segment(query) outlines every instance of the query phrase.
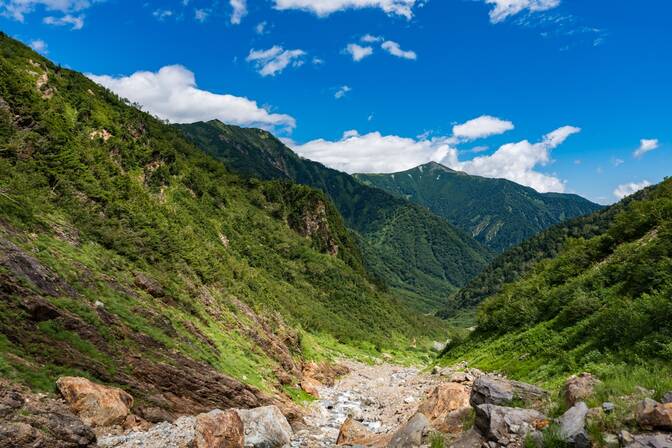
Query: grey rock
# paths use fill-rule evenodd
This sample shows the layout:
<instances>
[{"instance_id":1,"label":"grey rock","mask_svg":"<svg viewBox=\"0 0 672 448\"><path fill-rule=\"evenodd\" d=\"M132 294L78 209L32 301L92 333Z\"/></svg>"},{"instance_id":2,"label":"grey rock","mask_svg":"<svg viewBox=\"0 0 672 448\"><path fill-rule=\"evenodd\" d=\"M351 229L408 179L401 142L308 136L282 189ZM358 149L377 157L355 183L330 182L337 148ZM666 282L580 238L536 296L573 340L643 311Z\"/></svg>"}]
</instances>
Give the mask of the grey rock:
<instances>
[{"instance_id":1,"label":"grey rock","mask_svg":"<svg viewBox=\"0 0 672 448\"><path fill-rule=\"evenodd\" d=\"M195 434L196 417L181 417L173 423L163 422L156 425L145 432L139 431L134 431L123 435L115 436L110 436L99 438L98 443L98 448L180 448L188 446L194 442Z\"/></svg>"},{"instance_id":2,"label":"grey rock","mask_svg":"<svg viewBox=\"0 0 672 448\"><path fill-rule=\"evenodd\" d=\"M461 434L456 440L451 443L450 448L481 448L484 441L483 437L475 429L471 429Z\"/></svg>"},{"instance_id":3,"label":"grey rock","mask_svg":"<svg viewBox=\"0 0 672 448\"><path fill-rule=\"evenodd\" d=\"M672 391L665 393L662 398L661 402L665 404L668 403L672 403Z\"/></svg>"},{"instance_id":4,"label":"grey rock","mask_svg":"<svg viewBox=\"0 0 672 448\"><path fill-rule=\"evenodd\" d=\"M603 436L604 444L606 448L618 448L620 447L620 443L619 438L617 435L613 434L604 434Z\"/></svg>"},{"instance_id":5,"label":"grey rock","mask_svg":"<svg viewBox=\"0 0 672 448\"><path fill-rule=\"evenodd\" d=\"M527 434L534 433L541 422L546 421L546 417L541 413L532 409L513 408L505 407L489 404L483 404L476 407L476 414L475 427L483 436L489 440L503 445L507 445L515 441L522 441Z\"/></svg>"},{"instance_id":6,"label":"grey rock","mask_svg":"<svg viewBox=\"0 0 672 448\"><path fill-rule=\"evenodd\" d=\"M470 404L474 407L483 404L491 404L501 406L506 406L516 399L522 400L528 406L533 406L546 400L549 397L547 392L533 385L492 376L493 375L482 375L475 379L470 399Z\"/></svg>"},{"instance_id":7,"label":"grey rock","mask_svg":"<svg viewBox=\"0 0 672 448\"><path fill-rule=\"evenodd\" d=\"M240 417L243 422L245 433L245 448L279 448L289 444L293 434L292 429L288 422L277 406L268 406L252 409L241 409L237 410Z\"/></svg>"},{"instance_id":8,"label":"grey rock","mask_svg":"<svg viewBox=\"0 0 672 448\"><path fill-rule=\"evenodd\" d=\"M644 434L630 435L630 441L622 443L625 448L672 448L672 434L666 433L652 433L648 434Z\"/></svg>"},{"instance_id":9,"label":"grey rock","mask_svg":"<svg viewBox=\"0 0 672 448\"><path fill-rule=\"evenodd\" d=\"M579 448L586 448L590 447L590 442L585 427L586 419L589 409L587 405L583 402L577 403L558 419L559 429L559 436L571 446Z\"/></svg>"},{"instance_id":10,"label":"grey rock","mask_svg":"<svg viewBox=\"0 0 672 448\"><path fill-rule=\"evenodd\" d=\"M602 408L605 413L611 413L615 410L615 406L614 403L608 402L606 402L602 404Z\"/></svg>"},{"instance_id":11,"label":"grey rock","mask_svg":"<svg viewBox=\"0 0 672 448\"><path fill-rule=\"evenodd\" d=\"M428 433L431 427L430 423L426 416L420 413L416 413L411 419L394 434L387 448L406 448L419 447L422 443L424 438Z\"/></svg>"}]
</instances>

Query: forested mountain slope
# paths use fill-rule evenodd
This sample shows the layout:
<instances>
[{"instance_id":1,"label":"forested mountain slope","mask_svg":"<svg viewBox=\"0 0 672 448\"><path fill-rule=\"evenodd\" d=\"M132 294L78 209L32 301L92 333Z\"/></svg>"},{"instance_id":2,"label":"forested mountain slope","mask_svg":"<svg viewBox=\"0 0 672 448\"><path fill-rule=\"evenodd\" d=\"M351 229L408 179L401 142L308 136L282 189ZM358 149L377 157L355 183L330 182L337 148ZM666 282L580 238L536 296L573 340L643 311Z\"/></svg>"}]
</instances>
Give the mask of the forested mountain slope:
<instances>
[{"instance_id":1,"label":"forested mountain slope","mask_svg":"<svg viewBox=\"0 0 672 448\"><path fill-rule=\"evenodd\" d=\"M195 413L217 407L252 406L269 401L267 394L296 383L302 359L318 350L317 341L343 342L363 350L388 349L441 329L430 319L418 316L370 281L353 237L323 193L307 187L279 181L265 182L241 179L188 141L178 130L136 109L82 75L57 66L5 35L0 33L0 374L40 389L52 389L54 378L67 373L127 387L138 400L138 408L158 408L177 413Z\"/></svg>"},{"instance_id":2,"label":"forested mountain slope","mask_svg":"<svg viewBox=\"0 0 672 448\"><path fill-rule=\"evenodd\" d=\"M503 287L500 292L486 299L478 310L478 328L463 344L456 343L446 354L449 359L468 359L485 368L505 371L519 377L542 381L557 379L568 373L589 369L606 377L620 371L622 382L636 371L652 380L672 368L672 178L643 192L608 211L610 215L602 230L595 229L584 238L570 238L552 259L539 261L519 279Z\"/></svg>"},{"instance_id":3,"label":"forested mountain slope","mask_svg":"<svg viewBox=\"0 0 672 448\"><path fill-rule=\"evenodd\" d=\"M455 171L437 163L433 162L402 172L389 174L354 174L356 178L368 185L379 188L427 207L496 252L501 252L524 241L543 230L562 221L594 212L602 207L576 195L551 193L542 194L532 189L504 179L485 178Z\"/></svg>"},{"instance_id":4,"label":"forested mountain slope","mask_svg":"<svg viewBox=\"0 0 672 448\"><path fill-rule=\"evenodd\" d=\"M514 282L529 272L538 262L555 257L566 245L571 238L581 238L588 239L606 232L613 223L615 217L632 201L645 199L650 190L646 189L638 192L616 204L591 214L563 222L552 227L508 250L496 258L477 276L450 298L446 307L437 313L440 317L447 318L451 317L466 310L472 310L486 298L499 293L506 284Z\"/></svg>"},{"instance_id":5,"label":"forested mountain slope","mask_svg":"<svg viewBox=\"0 0 672 448\"><path fill-rule=\"evenodd\" d=\"M247 129L228 125L215 121L178 126L202 149L220 160L237 172L262 179L287 179L322 190L332 199L349 227L361 235L365 263L369 269L396 293L406 298L409 303L423 310L432 311L445 305L447 297L481 271L491 257L489 251L470 237L426 209L378 189L365 186L349 175L326 167L319 163L302 159L269 133L259 129Z\"/></svg>"}]
</instances>

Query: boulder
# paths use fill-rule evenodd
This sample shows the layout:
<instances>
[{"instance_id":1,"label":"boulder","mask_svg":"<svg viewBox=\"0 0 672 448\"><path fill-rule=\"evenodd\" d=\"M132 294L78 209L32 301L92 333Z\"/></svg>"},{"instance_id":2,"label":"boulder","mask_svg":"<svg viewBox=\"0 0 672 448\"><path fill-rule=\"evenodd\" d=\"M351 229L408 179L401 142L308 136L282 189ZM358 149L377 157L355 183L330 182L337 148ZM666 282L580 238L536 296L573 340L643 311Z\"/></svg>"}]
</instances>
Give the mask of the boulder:
<instances>
[{"instance_id":1,"label":"boulder","mask_svg":"<svg viewBox=\"0 0 672 448\"><path fill-rule=\"evenodd\" d=\"M385 442L380 435L375 434L362 424L351 417L348 417L342 425L340 429L336 444L339 446L343 445L352 446L354 445L359 446L373 447L384 446Z\"/></svg>"},{"instance_id":2,"label":"boulder","mask_svg":"<svg viewBox=\"0 0 672 448\"><path fill-rule=\"evenodd\" d=\"M85 424L94 427L99 426L103 427L122 424L128 415L133 403L133 397L121 389L108 387L96 384L85 378L77 377L60 377L56 383L61 394L73 412L77 414Z\"/></svg>"},{"instance_id":3,"label":"boulder","mask_svg":"<svg viewBox=\"0 0 672 448\"><path fill-rule=\"evenodd\" d=\"M571 446L579 448L589 448L591 445L586 429L586 419L589 409L585 402L579 402L563 414L558 420L559 429L558 434L562 440Z\"/></svg>"},{"instance_id":4,"label":"boulder","mask_svg":"<svg viewBox=\"0 0 672 448\"><path fill-rule=\"evenodd\" d=\"M450 381L456 383L470 383L474 381L475 377L469 373L467 372L455 372L450 375L449 380Z\"/></svg>"},{"instance_id":5,"label":"boulder","mask_svg":"<svg viewBox=\"0 0 672 448\"><path fill-rule=\"evenodd\" d=\"M662 403L672 403L672 391L665 393L662 398Z\"/></svg>"},{"instance_id":6,"label":"boulder","mask_svg":"<svg viewBox=\"0 0 672 448\"><path fill-rule=\"evenodd\" d=\"M231 410L227 411L214 410L208 413L180 418L173 423L163 422L158 424L145 431L132 431L123 435L107 436L99 439L98 444L100 448L233 448L243 448L244 437L243 423L236 411Z\"/></svg>"},{"instance_id":7,"label":"boulder","mask_svg":"<svg viewBox=\"0 0 672 448\"><path fill-rule=\"evenodd\" d=\"M483 404L491 404L499 406L507 406L518 400L530 407L540 407L548 398L548 393L545 391L533 385L489 375L480 375L474 382L469 403L474 407Z\"/></svg>"},{"instance_id":8,"label":"boulder","mask_svg":"<svg viewBox=\"0 0 672 448\"><path fill-rule=\"evenodd\" d=\"M446 343L438 342L439 341L434 341L432 344L432 350L436 352L442 352L446 347Z\"/></svg>"},{"instance_id":9,"label":"boulder","mask_svg":"<svg viewBox=\"0 0 672 448\"><path fill-rule=\"evenodd\" d=\"M634 435L628 434L629 437L621 439L622 446L626 448L672 448L672 434L666 433L652 433L650 434L642 434Z\"/></svg>"},{"instance_id":10,"label":"boulder","mask_svg":"<svg viewBox=\"0 0 672 448\"><path fill-rule=\"evenodd\" d=\"M458 433L462 431L462 424L464 419L471 409L469 405L469 392L465 385L454 383L445 383L437 386L421 404L417 410L426 416L429 420L433 428L444 433Z\"/></svg>"},{"instance_id":11,"label":"boulder","mask_svg":"<svg viewBox=\"0 0 672 448\"><path fill-rule=\"evenodd\" d=\"M476 415L475 426L478 431L487 439L498 444L507 445L510 443L518 443L524 440L527 435L544 428L548 426L548 421L546 417L538 411L531 409L513 408L505 407L489 404L484 404L476 406Z\"/></svg>"},{"instance_id":12,"label":"boulder","mask_svg":"<svg viewBox=\"0 0 672 448\"><path fill-rule=\"evenodd\" d=\"M236 411L232 410L224 411L218 410L214 410L205 414L201 414L196 417L195 428L195 442L196 448L243 448L244 444L244 429L242 420Z\"/></svg>"},{"instance_id":13,"label":"boulder","mask_svg":"<svg viewBox=\"0 0 672 448\"><path fill-rule=\"evenodd\" d=\"M570 377L565 383L562 392L565 403L568 407L571 407L578 402L587 399L593 394L595 385L596 385L600 382L589 373L583 373Z\"/></svg>"},{"instance_id":14,"label":"boulder","mask_svg":"<svg viewBox=\"0 0 672 448\"><path fill-rule=\"evenodd\" d=\"M312 378L308 377L304 377L300 383L301 389L312 396L316 398L320 398L319 391L319 387L322 385L318 381Z\"/></svg>"},{"instance_id":15,"label":"boulder","mask_svg":"<svg viewBox=\"0 0 672 448\"><path fill-rule=\"evenodd\" d=\"M615 404L611 402L604 402L602 405L602 409L605 413L609 414L615 411Z\"/></svg>"},{"instance_id":16,"label":"boulder","mask_svg":"<svg viewBox=\"0 0 672 448\"><path fill-rule=\"evenodd\" d=\"M237 411L243 423L245 435L244 440L244 446L247 448L279 448L289 444L293 433L292 429L287 420L277 406L272 405L253 409L239 409Z\"/></svg>"},{"instance_id":17,"label":"boulder","mask_svg":"<svg viewBox=\"0 0 672 448\"><path fill-rule=\"evenodd\" d=\"M418 447L422 445L424 439L428 434L431 428L430 422L424 414L420 413L416 413L408 422L395 432L387 448L409 448Z\"/></svg>"},{"instance_id":18,"label":"boulder","mask_svg":"<svg viewBox=\"0 0 672 448\"><path fill-rule=\"evenodd\" d=\"M640 427L647 429L655 428L660 429L672 430L672 403L659 403L654 400L648 398L638 403L636 411L636 418Z\"/></svg>"},{"instance_id":19,"label":"boulder","mask_svg":"<svg viewBox=\"0 0 672 448\"><path fill-rule=\"evenodd\" d=\"M484 442L482 435L474 429L471 429L459 435L460 436L450 444L450 448L481 448Z\"/></svg>"}]
</instances>

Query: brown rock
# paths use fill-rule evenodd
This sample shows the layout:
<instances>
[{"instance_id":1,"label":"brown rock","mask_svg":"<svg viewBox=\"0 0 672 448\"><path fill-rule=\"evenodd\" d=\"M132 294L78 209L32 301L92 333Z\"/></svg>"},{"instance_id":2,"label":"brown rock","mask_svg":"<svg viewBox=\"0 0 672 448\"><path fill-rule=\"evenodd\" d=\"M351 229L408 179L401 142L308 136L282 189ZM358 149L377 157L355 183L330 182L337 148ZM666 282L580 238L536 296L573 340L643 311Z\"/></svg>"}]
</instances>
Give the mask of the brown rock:
<instances>
[{"instance_id":1,"label":"brown rock","mask_svg":"<svg viewBox=\"0 0 672 448\"><path fill-rule=\"evenodd\" d=\"M93 426L109 426L123 423L133 403L133 398L127 393L120 389L103 386L92 382L85 378L73 377L60 377L56 384L61 394L73 412L77 414L86 425Z\"/></svg>"},{"instance_id":2,"label":"brown rock","mask_svg":"<svg viewBox=\"0 0 672 448\"><path fill-rule=\"evenodd\" d=\"M302 390L316 398L320 398L319 391L319 387L322 385L316 380L308 377L304 377L300 384Z\"/></svg>"},{"instance_id":3,"label":"brown rock","mask_svg":"<svg viewBox=\"0 0 672 448\"><path fill-rule=\"evenodd\" d=\"M206 414L201 414L196 417L195 436L195 440L196 448L243 448L244 444L244 430L243 423L237 412L233 410L223 411L217 409Z\"/></svg>"},{"instance_id":4,"label":"brown rock","mask_svg":"<svg viewBox=\"0 0 672 448\"><path fill-rule=\"evenodd\" d=\"M126 431L134 430L139 431L147 431L151 427L150 423L134 414L129 414L125 419L122 425L123 430Z\"/></svg>"},{"instance_id":5,"label":"brown rock","mask_svg":"<svg viewBox=\"0 0 672 448\"><path fill-rule=\"evenodd\" d=\"M343 424L340 429L336 444L337 445L356 445L370 447L384 446L385 442L380 436L372 432L362 424L351 417L348 417Z\"/></svg>"},{"instance_id":6,"label":"brown rock","mask_svg":"<svg viewBox=\"0 0 672 448\"><path fill-rule=\"evenodd\" d=\"M643 428L648 429L655 428L672 430L672 403L662 404L648 398L637 404L636 416L638 424Z\"/></svg>"},{"instance_id":7,"label":"brown rock","mask_svg":"<svg viewBox=\"0 0 672 448\"><path fill-rule=\"evenodd\" d=\"M570 377L565 383L563 390L563 394L566 406L570 407L574 406L577 402L585 400L593 394L594 388L599 382L595 377L589 373L580 373L582 374Z\"/></svg>"},{"instance_id":8,"label":"brown rock","mask_svg":"<svg viewBox=\"0 0 672 448\"><path fill-rule=\"evenodd\" d=\"M467 414L470 412L469 399L470 393L465 385L454 383L445 383L436 387L419 407L418 411L426 416L434 428L445 433L458 433L462 431L462 423Z\"/></svg>"}]
</instances>

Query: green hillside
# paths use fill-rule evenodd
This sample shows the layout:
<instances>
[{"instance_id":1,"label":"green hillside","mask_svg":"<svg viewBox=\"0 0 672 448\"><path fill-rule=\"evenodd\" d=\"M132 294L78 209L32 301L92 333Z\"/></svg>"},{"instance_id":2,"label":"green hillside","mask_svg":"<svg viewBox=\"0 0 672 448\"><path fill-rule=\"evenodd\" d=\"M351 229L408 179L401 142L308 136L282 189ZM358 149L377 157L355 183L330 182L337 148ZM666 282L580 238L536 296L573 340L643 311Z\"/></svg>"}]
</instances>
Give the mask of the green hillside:
<instances>
[{"instance_id":1,"label":"green hillside","mask_svg":"<svg viewBox=\"0 0 672 448\"><path fill-rule=\"evenodd\" d=\"M52 387L54 378L63 374L83 375L128 387L139 400L157 400L157 405L191 413L218 406L253 406L247 384L270 392L297 377L299 361L333 347L371 352L409 346L410 339L443 334L443 328L433 319L419 316L370 281L355 239L323 192L281 181L265 182L241 178L186 140L178 130L136 109L82 75L57 66L7 36L0 33L0 374L46 390ZM158 400L166 393L172 400Z\"/></svg>"},{"instance_id":2,"label":"green hillside","mask_svg":"<svg viewBox=\"0 0 672 448\"><path fill-rule=\"evenodd\" d=\"M588 214L600 209L600 206L576 195L550 193L544 194L507 180L486 178L455 171L433 162L403 172L391 174L355 174L356 178L368 185L379 188L424 206L470 235L495 252L501 252L564 220Z\"/></svg>"},{"instance_id":3,"label":"green hillside","mask_svg":"<svg viewBox=\"0 0 672 448\"><path fill-rule=\"evenodd\" d=\"M490 252L474 240L424 208L375 188L365 186L349 175L326 167L321 164L300 158L281 142L266 131L226 125L218 121L178 126L201 148L222 161L233 170L245 175L265 179L287 179L322 190L331 198L343 217L348 227L361 236L362 249L368 269L393 291L421 310L432 311L445 306L446 298L480 272L490 258Z\"/></svg>"},{"instance_id":4,"label":"green hillside","mask_svg":"<svg viewBox=\"0 0 672 448\"><path fill-rule=\"evenodd\" d=\"M504 286L500 292L486 299L478 310L478 328L463 344L456 342L446 354L447 360L466 359L483 368L500 370L520 378L543 382L559 381L568 374L588 370L612 381L631 382L660 391L670 386L669 375L659 373L672 369L672 180L668 179L661 184L650 188L597 216L592 220L595 227L586 232L586 238L566 238L565 244L553 258L536 262L520 279Z\"/></svg>"}]
</instances>

